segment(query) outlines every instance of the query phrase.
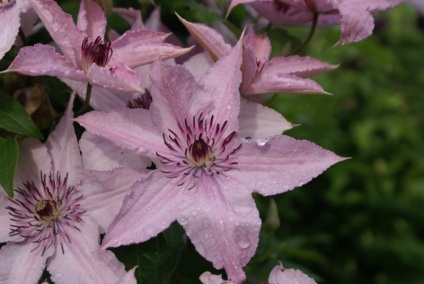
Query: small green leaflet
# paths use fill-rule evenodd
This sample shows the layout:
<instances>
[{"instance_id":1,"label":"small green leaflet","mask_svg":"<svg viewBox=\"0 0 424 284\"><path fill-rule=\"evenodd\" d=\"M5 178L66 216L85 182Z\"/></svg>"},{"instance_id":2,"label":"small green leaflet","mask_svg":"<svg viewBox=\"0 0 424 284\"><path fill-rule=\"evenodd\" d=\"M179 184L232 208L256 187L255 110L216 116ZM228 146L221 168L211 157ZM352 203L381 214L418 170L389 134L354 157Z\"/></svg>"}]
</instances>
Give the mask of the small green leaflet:
<instances>
[{"instance_id":1,"label":"small green leaflet","mask_svg":"<svg viewBox=\"0 0 424 284\"><path fill-rule=\"evenodd\" d=\"M0 98L0 128L7 130L7 131L26 136L30 136L34 137L38 139L44 139L42 134L30 117L26 112L23 106L18 102L9 96L1 95Z\"/></svg>"},{"instance_id":2,"label":"small green leaflet","mask_svg":"<svg viewBox=\"0 0 424 284\"><path fill-rule=\"evenodd\" d=\"M19 147L15 137L9 138L0 138L0 184L8 195L9 197L13 197L14 189L14 178L18 160L19 158Z\"/></svg>"}]
</instances>

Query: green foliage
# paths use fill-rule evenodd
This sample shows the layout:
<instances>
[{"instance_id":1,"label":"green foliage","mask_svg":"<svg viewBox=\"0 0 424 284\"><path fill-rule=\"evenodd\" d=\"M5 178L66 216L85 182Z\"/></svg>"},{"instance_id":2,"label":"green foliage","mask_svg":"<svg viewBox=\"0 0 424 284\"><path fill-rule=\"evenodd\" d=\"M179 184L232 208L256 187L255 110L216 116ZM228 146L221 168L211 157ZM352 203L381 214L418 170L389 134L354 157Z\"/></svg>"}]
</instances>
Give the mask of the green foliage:
<instances>
[{"instance_id":1,"label":"green foliage","mask_svg":"<svg viewBox=\"0 0 424 284\"><path fill-rule=\"evenodd\" d=\"M14 177L19 157L19 147L16 138L0 138L0 184L8 195L9 197L13 197L14 189Z\"/></svg>"}]
</instances>

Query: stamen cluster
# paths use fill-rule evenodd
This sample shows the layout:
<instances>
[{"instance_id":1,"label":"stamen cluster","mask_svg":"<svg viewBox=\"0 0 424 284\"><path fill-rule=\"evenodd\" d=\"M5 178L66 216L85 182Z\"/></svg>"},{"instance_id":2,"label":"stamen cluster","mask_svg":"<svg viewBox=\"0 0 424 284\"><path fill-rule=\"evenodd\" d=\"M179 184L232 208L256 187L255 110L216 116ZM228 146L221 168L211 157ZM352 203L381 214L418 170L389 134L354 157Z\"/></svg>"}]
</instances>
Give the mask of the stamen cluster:
<instances>
[{"instance_id":1,"label":"stamen cluster","mask_svg":"<svg viewBox=\"0 0 424 284\"><path fill-rule=\"evenodd\" d=\"M51 172L48 179L45 174L40 173L41 181L41 186L39 189L31 180L24 183L23 188L16 189L14 199L10 200L12 204L8 207L11 223L10 237L19 236L38 245L32 250L41 249L43 254L47 248L60 243L64 254L63 243L65 241L70 242L68 233L69 228L79 230L78 224L81 220L81 215L86 212L80 206L79 201L83 198L74 187L67 185L68 178L67 174L63 180L58 172L55 177Z\"/></svg>"},{"instance_id":2,"label":"stamen cluster","mask_svg":"<svg viewBox=\"0 0 424 284\"><path fill-rule=\"evenodd\" d=\"M152 97L149 91L147 89L142 95L133 100L128 102L127 105L128 108L134 109L136 108L149 109L152 102Z\"/></svg>"},{"instance_id":3,"label":"stamen cluster","mask_svg":"<svg viewBox=\"0 0 424 284\"><path fill-rule=\"evenodd\" d=\"M178 130L174 131L168 128L169 134L163 133L163 139L164 143L170 151L166 153L156 153L161 159L162 166L161 171L167 174L169 178L178 178L178 185L188 184L189 190L196 186L196 179L205 174L212 176L217 175L230 170L237 164L236 159L234 154L241 148L241 143L236 143L235 139L236 135L236 131L230 132L227 136L227 120L222 124L215 124L213 114L208 120L201 114L197 117L193 117L190 124L185 118L184 124L178 123Z\"/></svg>"},{"instance_id":4,"label":"stamen cluster","mask_svg":"<svg viewBox=\"0 0 424 284\"><path fill-rule=\"evenodd\" d=\"M111 42L103 43L99 35L92 43L87 36L83 41L81 46L82 52L82 57L81 68L86 72L93 62L94 63L103 67L108 63L113 53L111 46Z\"/></svg>"}]
</instances>

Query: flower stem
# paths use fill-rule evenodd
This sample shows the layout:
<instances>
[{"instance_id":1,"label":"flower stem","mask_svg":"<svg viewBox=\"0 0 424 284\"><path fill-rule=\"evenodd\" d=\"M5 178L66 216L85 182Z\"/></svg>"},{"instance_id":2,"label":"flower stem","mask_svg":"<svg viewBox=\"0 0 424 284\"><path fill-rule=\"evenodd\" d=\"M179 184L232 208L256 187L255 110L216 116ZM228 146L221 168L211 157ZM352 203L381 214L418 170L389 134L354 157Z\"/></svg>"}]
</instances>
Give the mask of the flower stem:
<instances>
[{"instance_id":1,"label":"flower stem","mask_svg":"<svg viewBox=\"0 0 424 284\"><path fill-rule=\"evenodd\" d=\"M313 14L313 18L311 27L308 35L304 42L298 47L293 51L289 54L292 55L296 54L300 51L305 48L312 38L316 29L317 24L319 15L320 14L316 12Z\"/></svg>"},{"instance_id":2,"label":"flower stem","mask_svg":"<svg viewBox=\"0 0 424 284\"><path fill-rule=\"evenodd\" d=\"M87 83L87 86L85 100L82 107L77 111L75 115L78 116L82 114L88 109L91 97L92 85L89 83Z\"/></svg>"}]
</instances>

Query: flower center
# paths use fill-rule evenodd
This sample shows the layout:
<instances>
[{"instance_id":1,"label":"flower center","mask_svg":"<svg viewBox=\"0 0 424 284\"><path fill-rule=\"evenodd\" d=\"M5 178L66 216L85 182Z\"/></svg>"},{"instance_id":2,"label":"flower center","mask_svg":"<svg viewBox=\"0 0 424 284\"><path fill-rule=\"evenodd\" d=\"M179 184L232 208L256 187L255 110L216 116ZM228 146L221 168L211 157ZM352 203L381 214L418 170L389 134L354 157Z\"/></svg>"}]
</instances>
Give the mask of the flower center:
<instances>
[{"instance_id":1,"label":"flower center","mask_svg":"<svg viewBox=\"0 0 424 284\"><path fill-rule=\"evenodd\" d=\"M4 7L6 7L10 4L15 2L15 0L0 0L0 10Z\"/></svg>"},{"instance_id":2,"label":"flower center","mask_svg":"<svg viewBox=\"0 0 424 284\"><path fill-rule=\"evenodd\" d=\"M108 63L113 53L111 46L111 42L105 43L101 40L100 36L98 36L93 43L91 40L90 42L88 36L83 40L81 48L82 50L82 54L81 67L84 72L86 72L93 62L94 63L103 67Z\"/></svg>"},{"instance_id":3,"label":"flower center","mask_svg":"<svg viewBox=\"0 0 424 284\"><path fill-rule=\"evenodd\" d=\"M68 233L70 228L78 230L78 224L81 220L81 215L86 212L80 208L79 201L83 198L74 187L67 185L67 174L63 180L58 172L55 177L51 172L47 180L47 175L40 173L41 186L37 187L34 182L28 181L23 185L23 188L17 188L14 199L10 201L10 205L5 208L9 210L11 225L11 229L9 234L12 238L15 236L19 236L36 244L34 250L41 248L43 253L49 247L58 243L61 245L63 252L63 242L69 242L69 238Z\"/></svg>"},{"instance_id":4,"label":"flower center","mask_svg":"<svg viewBox=\"0 0 424 284\"><path fill-rule=\"evenodd\" d=\"M176 131L169 129L169 135L163 134L163 140L169 151L165 153L156 153L161 159L162 166L159 168L163 173L168 174L169 178L178 178L178 187L185 184L190 189L196 186L196 179L205 174L210 176L219 175L230 170L237 165L235 153L241 148L241 144L235 138L237 133L228 131L226 120L222 125L214 123L214 115L207 119L201 114L197 117L193 117L191 124L186 119L183 125L179 123Z\"/></svg>"},{"instance_id":5,"label":"flower center","mask_svg":"<svg viewBox=\"0 0 424 284\"><path fill-rule=\"evenodd\" d=\"M149 109L152 102L152 97L149 91L146 90L142 95L132 101L130 101L127 103L127 107L133 109L138 108L147 109L147 110Z\"/></svg>"}]
</instances>

